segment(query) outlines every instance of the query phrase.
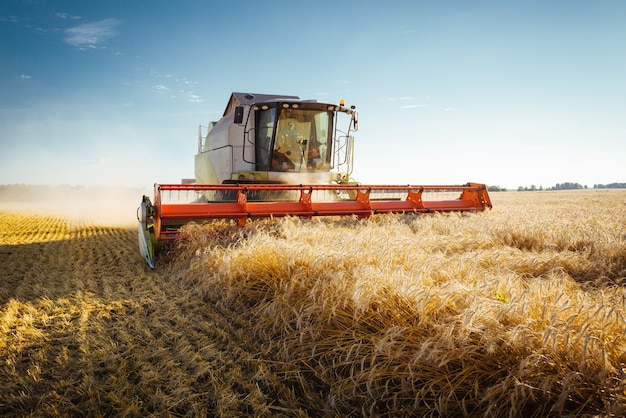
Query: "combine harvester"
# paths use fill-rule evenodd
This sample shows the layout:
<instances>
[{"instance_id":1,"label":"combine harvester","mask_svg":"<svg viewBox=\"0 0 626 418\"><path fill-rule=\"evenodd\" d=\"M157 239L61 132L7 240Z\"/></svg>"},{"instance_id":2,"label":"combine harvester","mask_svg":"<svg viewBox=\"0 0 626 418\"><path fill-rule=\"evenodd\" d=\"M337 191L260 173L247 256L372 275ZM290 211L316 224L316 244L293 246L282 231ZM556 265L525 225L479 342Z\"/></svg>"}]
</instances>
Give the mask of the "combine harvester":
<instances>
[{"instance_id":1,"label":"combine harvester","mask_svg":"<svg viewBox=\"0 0 626 418\"><path fill-rule=\"evenodd\" d=\"M210 122L205 137L200 126L198 140L198 153L195 157L195 179L177 184L154 184L154 203L145 195L138 210L140 251L150 266L154 268L154 256L163 243L181 238L179 230L185 223L234 218L241 227L248 219L287 216L311 217L349 215L364 218L380 213L417 213L461 211L481 211L492 206L485 184L471 183L453 186L395 185L363 185L352 180L354 131L358 131L358 118L354 107L345 107L343 100L338 104L299 99L293 96L233 93L219 122Z\"/></svg>"}]
</instances>

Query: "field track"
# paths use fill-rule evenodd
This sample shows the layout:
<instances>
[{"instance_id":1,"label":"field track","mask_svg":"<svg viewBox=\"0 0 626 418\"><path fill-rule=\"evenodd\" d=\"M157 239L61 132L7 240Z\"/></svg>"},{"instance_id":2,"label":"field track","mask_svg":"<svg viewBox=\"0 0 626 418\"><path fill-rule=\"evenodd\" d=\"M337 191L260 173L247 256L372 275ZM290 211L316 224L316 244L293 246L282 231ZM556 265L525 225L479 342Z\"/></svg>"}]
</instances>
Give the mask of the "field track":
<instances>
[{"instance_id":1,"label":"field track","mask_svg":"<svg viewBox=\"0 0 626 418\"><path fill-rule=\"evenodd\" d=\"M264 362L242 323L238 323L234 314L209 306L198 296L168 282L166 274L149 270L136 251L136 230L90 225L73 226L58 217L24 215L0 212L1 242L0 343L0 382L0 416L108 415L143 416L153 413L157 415L232 415L257 413L269 416L282 410L277 398L295 401L288 388L283 387L276 374L281 367Z\"/></svg>"}]
</instances>

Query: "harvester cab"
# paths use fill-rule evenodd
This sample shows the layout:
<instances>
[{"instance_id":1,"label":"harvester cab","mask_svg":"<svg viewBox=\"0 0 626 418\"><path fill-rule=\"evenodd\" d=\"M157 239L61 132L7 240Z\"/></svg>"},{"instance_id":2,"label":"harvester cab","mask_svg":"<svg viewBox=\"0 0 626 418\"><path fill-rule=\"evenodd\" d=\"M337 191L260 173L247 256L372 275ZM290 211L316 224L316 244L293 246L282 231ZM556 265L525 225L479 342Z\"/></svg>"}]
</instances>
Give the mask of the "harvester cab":
<instances>
[{"instance_id":1,"label":"harvester cab","mask_svg":"<svg viewBox=\"0 0 626 418\"><path fill-rule=\"evenodd\" d=\"M301 100L296 96L232 93L222 118L209 124L205 136L199 127L198 152L195 158L195 182L199 184L248 184L315 183L328 184L333 182L344 184L349 182L353 167L353 133L358 125L357 114L353 107L346 107L343 102L336 104L319 102L315 100Z\"/></svg>"},{"instance_id":2,"label":"harvester cab","mask_svg":"<svg viewBox=\"0 0 626 418\"><path fill-rule=\"evenodd\" d=\"M182 238L180 228L187 223L232 218L242 227L249 219L285 216L353 216L365 218L378 213L415 213L462 211L480 211L492 207L486 185L475 183L449 186L397 185L363 185L352 180L354 140L352 134L358 127L357 112L342 101L337 104L306 100L291 96L232 93L222 118L209 124L205 135L200 127L198 137L198 152L195 158L195 181L178 184L155 184L153 202L147 195L143 197L137 212L140 251L150 266L154 267L156 253L165 242Z\"/></svg>"}]
</instances>

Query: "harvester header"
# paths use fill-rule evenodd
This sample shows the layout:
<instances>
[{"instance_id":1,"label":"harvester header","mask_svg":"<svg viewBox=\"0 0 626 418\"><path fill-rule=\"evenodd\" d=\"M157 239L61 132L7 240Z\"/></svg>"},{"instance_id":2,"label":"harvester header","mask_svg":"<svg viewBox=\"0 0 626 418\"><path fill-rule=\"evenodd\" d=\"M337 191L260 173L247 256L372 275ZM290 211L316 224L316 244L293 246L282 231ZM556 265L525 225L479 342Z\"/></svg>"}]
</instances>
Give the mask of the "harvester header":
<instances>
[{"instance_id":1,"label":"harvester header","mask_svg":"<svg viewBox=\"0 0 626 418\"><path fill-rule=\"evenodd\" d=\"M154 203L145 195L138 209L140 251L150 266L154 267L155 254L163 243L180 238L179 228L190 221L201 222L219 219L233 219L242 227L249 219L290 216L310 217L317 216L353 216L367 218L373 214L394 213L418 213L461 211L480 211L492 207L486 185L475 183L456 185L362 185L351 178L353 159L353 133L359 127L355 107L346 107L342 101L338 104L299 99L294 96L233 93L220 120L209 124L206 136L199 128L198 153L195 158L195 179L181 184L155 184Z\"/></svg>"}]
</instances>

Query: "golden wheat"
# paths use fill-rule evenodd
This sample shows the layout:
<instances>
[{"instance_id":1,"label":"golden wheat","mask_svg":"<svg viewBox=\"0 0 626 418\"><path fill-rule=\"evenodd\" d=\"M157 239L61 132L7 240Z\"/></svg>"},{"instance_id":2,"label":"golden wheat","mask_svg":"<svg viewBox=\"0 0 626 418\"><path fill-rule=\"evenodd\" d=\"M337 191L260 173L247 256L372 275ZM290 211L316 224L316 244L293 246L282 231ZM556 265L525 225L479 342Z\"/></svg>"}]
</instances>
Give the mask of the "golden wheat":
<instances>
[{"instance_id":1,"label":"golden wheat","mask_svg":"<svg viewBox=\"0 0 626 418\"><path fill-rule=\"evenodd\" d=\"M626 202L624 192L504 194L493 197L497 204L492 212L469 215L381 216L363 222L350 219L314 220L287 219L257 222L238 232L225 224L220 228L191 225L185 231L196 239L181 243L173 274L212 301L244 315L253 325L252 331L263 347L307 376L307 384L299 390L325 393L327 410L346 415L355 411L368 415L451 415L534 416L626 412L622 365L626 351L623 282L626 276Z\"/></svg>"}]
</instances>

